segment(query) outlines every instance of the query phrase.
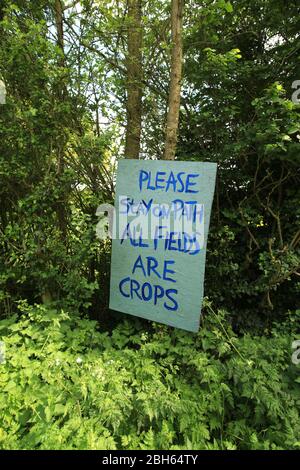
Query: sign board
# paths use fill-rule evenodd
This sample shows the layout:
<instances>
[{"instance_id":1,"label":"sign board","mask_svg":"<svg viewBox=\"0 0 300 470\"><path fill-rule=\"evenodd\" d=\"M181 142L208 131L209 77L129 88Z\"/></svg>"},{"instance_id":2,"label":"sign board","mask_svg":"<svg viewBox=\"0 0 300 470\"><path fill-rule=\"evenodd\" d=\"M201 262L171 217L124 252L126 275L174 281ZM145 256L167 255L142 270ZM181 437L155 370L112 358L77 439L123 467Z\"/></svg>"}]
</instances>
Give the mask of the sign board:
<instances>
[{"instance_id":1,"label":"sign board","mask_svg":"<svg viewBox=\"0 0 300 470\"><path fill-rule=\"evenodd\" d=\"M203 289L207 240L211 208L214 191L217 165L213 163L197 162L137 160L121 160L118 165L113 233L110 296L110 308L122 312L190 331L196 332L199 328Z\"/></svg>"}]
</instances>

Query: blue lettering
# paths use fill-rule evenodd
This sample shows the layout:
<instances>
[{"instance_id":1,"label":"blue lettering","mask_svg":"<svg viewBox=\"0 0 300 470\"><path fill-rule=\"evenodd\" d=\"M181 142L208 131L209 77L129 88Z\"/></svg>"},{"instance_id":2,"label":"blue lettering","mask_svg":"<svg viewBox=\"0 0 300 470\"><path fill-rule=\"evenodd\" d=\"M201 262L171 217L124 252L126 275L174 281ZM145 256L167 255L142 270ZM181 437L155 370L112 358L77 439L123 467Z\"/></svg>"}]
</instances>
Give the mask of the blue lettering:
<instances>
[{"instance_id":1,"label":"blue lettering","mask_svg":"<svg viewBox=\"0 0 300 470\"><path fill-rule=\"evenodd\" d=\"M164 297L164 290L161 286L157 285L155 285L154 288L154 305L157 305L157 300Z\"/></svg>"},{"instance_id":2,"label":"blue lettering","mask_svg":"<svg viewBox=\"0 0 300 470\"><path fill-rule=\"evenodd\" d=\"M176 189L176 178L175 178L173 173L171 170L169 177L167 181L166 188L166 192L168 192L170 186L172 185L173 186L173 190L175 193Z\"/></svg>"},{"instance_id":3,"label":"blue lettering","mask_svg":"<svg viewBox=\"0 0 300 470\"><path fill-rule=\"evenodd\" d=\"M146 277L146 273L144 268L142 260L141 255L139 255L135 262L133 267L132 274L134 274L137 268L142 269L142 271L145 277Z\"/></svg>"},{"instance_id":4,"label":"blue lettering","mask_svg":"<svg viewBox=\"0 0 300 470\"><path fill-rule=\"evenodd\" d=\"M156 269L158 266L158 261L153 257L149 257L151 256L147 257L147 273L150 278L151 272L153 272L158 278L162 278L161 277L159 273Z\"/></svg>"},{"instance_id":5,"label":"blue lettering","mask_svg":"<svg viewBox=\"0 0 300 470\"><path fill-rule=\"evenodd\" d=\"M176 289L167 289L165 293L169 300L171 300L171 301L173 305L170 305L165 302L164 301L164 306L167 310L176 311L178 310L178 305L177 301L173 298L171 294L177 294L178 292L178 290Z\"/></svg>"},{"instance_id":6,"label":"blue lettering","mask_svg":"<svg viewBox=\"0 0 300 470\"><path fill-rule=\"evenodd\" d=\"M177 176L179 182L181 186L180 190L178 187L177 191L181 193L184 192L184 184L181 178L182 177L180 176L185 174L185 172L179 172Z\"/></svg>"},{"instance_id":7,"label":"blue lettering","mask_svg":"<svg viewBox=\"0 0 300 470\"><path fill-rule=\"evenodd\" d=\"M143 186L143 182L147 181L148 179L149 181L149 173L147 171L141 170L139 176L139 188L141 192Z\"/></svg>"},{"instance_id":8,"label":"blue lettering","mask_svg":"<svg viewBox=\"0 0 300 470\"><path fill-rule=\"evenodd\" d=\"M138 291L139 291L140 287L140 286L139 282L135 280L131 280L131 298L133 298L133 291L139 299L142 300L142 298Z\"/></svg>"},{"instance_id":9,"label":"blue lettering","mask_svg":"<svg viewBox=\"0 0 300 470\"><path fill-rule=\"evenodd\" d=\"M130 281L130 277L128 277L124 279L119 283L119 289L122 295L125 297L129 298L130 296L130 295L125 293L123 290L123 286L126 282Z\"/></svg>"},{"instance_id":10,"label":"blue lettering","mask_svg":"<svg viewBox=\"0 0 300 470\"><path fill-rule=\"evenodd\" d=\"M165 281L176 282L176 280L166 276L168 275L166 274L175 274L175 271L171 269L168 269L167 265L174 265L175 263L175 261L173 260L165 260L164 263L163 278Z\"/></svg>"},{"instance_id":11,"label":"blue lettering","mask_svg":"<svg viewBox=\"0 0 300 470\"><path fill-rule=\"evenodd\" d=\"M144 283L141 290L142 294L142 297L144 301L148 301L152 299L152 287L150 283L146 282L147 283ZM148 289L148 295L145 294L145 290Z\"/></svg>"},{"instance_id":12,"label":"blue lettering","mask_svg":"<svg viewBox=\"0 0 300 470\"><path fill-rule=\"evenodd\" d=\"M157 172L156 175L155 183L156 189L164 189L164 185L159 185L159 183L164 183L165 181L165 179L160 176L162 176L166 175L166 172Z\"/></svg>"},{"instance_id":13,"label":"blue lettering","mask_svg":"<svg viewBox=\"0 0 300 470\"><path fill-rule=\"evenodd\" d=\"M185 191L187 193L197 193L200 191L198 190L193 190L189 188L192 186L194 186L198 183L190 181L190 179L199 177L199 174L189 174L187 175Z\"/></svg>"}]
</instances>

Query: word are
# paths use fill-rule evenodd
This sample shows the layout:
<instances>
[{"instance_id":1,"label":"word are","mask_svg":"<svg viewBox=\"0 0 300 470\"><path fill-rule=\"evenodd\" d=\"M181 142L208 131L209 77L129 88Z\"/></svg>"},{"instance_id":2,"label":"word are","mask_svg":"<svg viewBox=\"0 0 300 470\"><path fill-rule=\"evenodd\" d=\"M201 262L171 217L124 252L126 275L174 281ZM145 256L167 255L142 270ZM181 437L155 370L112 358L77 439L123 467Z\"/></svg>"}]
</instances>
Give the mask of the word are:
<instances>
[{"instance_id":1,"label":"word are","mask_svg":"<svg viewBox=\"0 0 300 470\"><path fill-rule=\"evenodd\" d=\"M145 277L149 277L153 275L158 278L163 280L173 282L177 281L171 277L168 277L168 275L174 275L175 271L167 267L176 263L174 260L164 260L163 267L160 273L158 268L159 264L155 257L149 256L146 257L146 262L143 262L142 257L139 255L135 262L132 271L133 275L138 269Z\"/></svg>"},{"instance_id":2,"label":"word are","mask_svg":"<svg viewBox=\"0 0 300 470\"><path fill-rule=\"evenodd\" d=\"M174 173L171 170L169 173L161 171L157 171L153 175L151 171L140 170L139 175L139 187L140 191L145 190L145 189L154 191L157 190L162 190L166 192L170 190L174 192L183 193L197 193L200 191L192 188L197 185L197 178L199 178L199 174L195 174L183 172Z\"/></svg>"}]
</instances>

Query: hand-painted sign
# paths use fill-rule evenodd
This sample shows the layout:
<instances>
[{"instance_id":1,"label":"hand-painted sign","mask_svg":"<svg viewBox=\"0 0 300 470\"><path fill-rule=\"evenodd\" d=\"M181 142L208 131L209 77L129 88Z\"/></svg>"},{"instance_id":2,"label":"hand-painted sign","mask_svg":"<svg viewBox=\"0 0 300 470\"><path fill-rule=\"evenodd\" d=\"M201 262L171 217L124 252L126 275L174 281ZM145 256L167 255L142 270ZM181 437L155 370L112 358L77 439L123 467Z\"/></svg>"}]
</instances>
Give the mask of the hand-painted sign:
<instances>
[{"instance_id":1,"label":"hand-painted sign","mask_svg":"<svg viewBox=\"0 0 300 470\"><path fill-rule=\"evenodd\" d=\"M198 331L199 327L203 290L207 238L211 208L214 191L217 165L215 163L141 160L121 160L118 167L115 208L114 235L112 243L112 253L110 299L110 308L119 311L194 332Z\"/></svg>"}]
</instances>

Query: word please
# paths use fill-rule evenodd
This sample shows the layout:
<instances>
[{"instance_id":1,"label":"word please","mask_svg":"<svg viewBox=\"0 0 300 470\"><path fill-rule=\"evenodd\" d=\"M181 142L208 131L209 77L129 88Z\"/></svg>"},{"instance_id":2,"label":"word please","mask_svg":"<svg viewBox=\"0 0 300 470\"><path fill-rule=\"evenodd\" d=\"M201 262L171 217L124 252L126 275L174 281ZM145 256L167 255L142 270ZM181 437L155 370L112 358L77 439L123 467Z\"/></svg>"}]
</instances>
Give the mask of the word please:
<instances>
[{"instance_id":1,"label":"word please","mask_svg":"<svg viewBox=\"0 0 300 470\"><path fill-rule=\"evenodd\" d=\"M173 173L172 171L168 172L157 171L153 175L151 171L140 170L139 175L139 187L140 191L145 190L145 189L154 191L157 190L162 190L166 192L170 190L174 192L183 193L198 193L200 189L191 189L197 185L197 179L199 176L199 174L194 174L183 172Z\"/></svg>"}]
</instances>

